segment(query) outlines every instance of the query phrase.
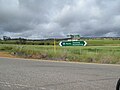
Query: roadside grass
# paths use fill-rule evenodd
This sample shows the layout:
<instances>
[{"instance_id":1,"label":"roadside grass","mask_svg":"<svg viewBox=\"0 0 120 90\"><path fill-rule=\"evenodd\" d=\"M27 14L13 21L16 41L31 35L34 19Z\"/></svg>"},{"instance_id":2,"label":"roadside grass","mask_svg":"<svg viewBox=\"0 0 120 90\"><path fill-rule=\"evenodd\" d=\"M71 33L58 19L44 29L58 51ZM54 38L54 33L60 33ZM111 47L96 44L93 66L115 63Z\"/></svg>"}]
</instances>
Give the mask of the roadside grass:
<instances>
[{"instance_id":1,"label":"roadside grass","mask_svg":"<svg viewBox=\"0 0 120 90\"><path fill-rule=\"evenodd\" d=\"M3 51L8 52L13 55L16 56L22 57L25 58L43 59L48 60L58 60L67 61L84 62L97 63L114 64L120 64L120 46L94 46L78 47L80 46L72 47L63 47L57 46L55 51L54 48L54 47L49 45L49 46L32 45L20 45L4 44L0 44L0 51Z\"/></svg>"}]
</instances>

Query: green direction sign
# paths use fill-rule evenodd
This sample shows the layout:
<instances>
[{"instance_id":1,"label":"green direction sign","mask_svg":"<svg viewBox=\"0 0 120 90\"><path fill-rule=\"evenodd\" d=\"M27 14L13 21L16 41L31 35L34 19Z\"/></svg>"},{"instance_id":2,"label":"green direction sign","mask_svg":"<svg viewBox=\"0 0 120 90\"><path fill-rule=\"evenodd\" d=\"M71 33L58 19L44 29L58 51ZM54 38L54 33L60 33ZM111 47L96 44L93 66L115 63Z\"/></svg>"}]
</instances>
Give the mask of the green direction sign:
<instances>
[{"instance_id":1,"label":"green direction sign","mask_svg":"<svg viewBox=\"0 0 120 90\"><path fill-rule=\"evenodd\" d=\"M85 41L62 41L58 44L61 46L86 46L87 44L87 42Z\"/></svg>"}]
</instances>

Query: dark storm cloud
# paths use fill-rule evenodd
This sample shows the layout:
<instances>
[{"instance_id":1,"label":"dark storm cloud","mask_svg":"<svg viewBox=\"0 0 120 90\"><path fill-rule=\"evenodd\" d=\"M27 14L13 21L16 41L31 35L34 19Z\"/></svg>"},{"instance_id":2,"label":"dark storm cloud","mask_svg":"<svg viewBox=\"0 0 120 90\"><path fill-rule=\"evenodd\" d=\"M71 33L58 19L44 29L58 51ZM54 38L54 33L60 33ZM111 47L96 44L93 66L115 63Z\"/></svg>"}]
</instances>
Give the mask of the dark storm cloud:
<instances>
[{"instance_id":1,"label":"dark storm cloud","mask_svg":"<svg viewBox=\"0 0 120 90\"><path fill-rule=\"evenodd\" d=\"M83 36L119 36L120 34L120 0L0 0L0 38L4 35L8 35L14 37L19 37L34 38L38 38L57 37L64 37L68 34L79 34Z\"/></svg>"}]
</instances>

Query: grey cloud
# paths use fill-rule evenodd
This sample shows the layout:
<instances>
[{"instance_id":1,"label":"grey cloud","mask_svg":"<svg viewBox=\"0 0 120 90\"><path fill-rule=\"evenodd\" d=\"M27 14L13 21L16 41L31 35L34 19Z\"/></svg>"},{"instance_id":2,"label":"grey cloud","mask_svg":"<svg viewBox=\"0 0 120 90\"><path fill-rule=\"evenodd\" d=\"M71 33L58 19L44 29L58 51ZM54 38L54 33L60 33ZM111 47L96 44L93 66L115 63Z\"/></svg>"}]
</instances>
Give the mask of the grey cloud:
<instances>
[{"instance_id":1,"label":"grey cloud","mask_svg":"<svg viewBox=\"0 0 120 90\"><path fill-rule=\"evenodd\" d=\"M46 36L57 37L64 37L68 34L79 34L83 36L119 36L120 34L120 0L0 0L0 36L2 36L4 32L4 35L9 35L13 37L22 36L20 37L33 38L46 38Z\"/></svg>"}]
</instances>

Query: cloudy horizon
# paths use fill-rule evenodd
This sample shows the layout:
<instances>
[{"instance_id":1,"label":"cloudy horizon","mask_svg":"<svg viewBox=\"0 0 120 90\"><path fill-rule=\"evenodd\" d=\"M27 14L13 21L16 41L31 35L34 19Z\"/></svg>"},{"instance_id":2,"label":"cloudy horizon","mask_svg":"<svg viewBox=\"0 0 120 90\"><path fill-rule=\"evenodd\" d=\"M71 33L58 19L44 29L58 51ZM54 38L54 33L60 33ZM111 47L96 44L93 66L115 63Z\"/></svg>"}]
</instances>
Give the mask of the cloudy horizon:
<instances>
[{"instance_id":1,"label":"cloudy horizon","mask_svg":"<svg viewBox=\"0 0 120 90\"><path fill-rule=\"evenodd\" d=\"M52 38L50 37L58 38L62 38L69 34L78 34L82 36L93 36L119 37L120 35L120 0L0 0L0 39L3 36L17 37L32 38L36 39L41 38Z\"/></svg>"}]
</instances>

